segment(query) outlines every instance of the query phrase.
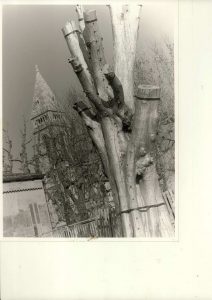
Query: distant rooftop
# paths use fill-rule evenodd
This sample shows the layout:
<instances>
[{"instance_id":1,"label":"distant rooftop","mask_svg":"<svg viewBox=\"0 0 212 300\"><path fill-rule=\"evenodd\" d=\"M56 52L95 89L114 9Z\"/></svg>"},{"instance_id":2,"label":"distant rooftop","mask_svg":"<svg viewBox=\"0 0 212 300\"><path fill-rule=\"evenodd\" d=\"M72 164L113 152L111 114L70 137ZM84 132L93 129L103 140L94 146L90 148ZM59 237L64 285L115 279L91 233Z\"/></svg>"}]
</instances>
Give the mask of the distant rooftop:
<instances>
[{"instance_id":1,"label":"distant rooftop","mask_svg":"<svg viewBox=\"0 0 212 300\"><path fill-rule=\"evenodd\" d=\"M38 179L42 180L44 177L44 175L42 174L27 174L17 173L13 173L15 174L8 175L4 175L3 177L3 181L4 183L9 182L28 181L31 180L40 180Z\"/></svg>"}]
</instances>

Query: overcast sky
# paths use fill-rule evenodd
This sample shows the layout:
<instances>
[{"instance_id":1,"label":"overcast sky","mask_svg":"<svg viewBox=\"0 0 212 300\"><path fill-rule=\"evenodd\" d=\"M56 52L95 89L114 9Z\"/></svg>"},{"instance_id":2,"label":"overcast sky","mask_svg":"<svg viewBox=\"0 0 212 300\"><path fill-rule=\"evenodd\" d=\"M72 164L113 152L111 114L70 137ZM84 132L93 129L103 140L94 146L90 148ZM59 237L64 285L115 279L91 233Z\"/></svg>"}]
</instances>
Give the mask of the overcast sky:
<instances>
[{"instance_id":1,"label":"overcast sky","mask_svg":"<svg viewBox=\"0 0 212 300\"><path fill-rule=\"evenodd\" d=\"M38 65L41 73L53 91L59 99L65 96L70 88L79 84L67 60L70 56L61 29L68 20L77 19L74 6L54 5L8 5L3 7L3 96L3 126L8 129L14 145L14 153L20 148L20 136L19 129L21 129L23 124L22 117L23 113L28 119L30 117L35 77L35 64ZM172 1L147 1L142 1L143 6L141 14L139 38L138 43L138 53L150 41L159 41L162 36L166 35L173 39L174 23L174 19L176 7ZM112 36L108 9L105 5L91 6L85 6L89 9L96 9L100 28L104 41L105 52L107 60L111 63L112 57Z\"/></svg>"}]
</instances>

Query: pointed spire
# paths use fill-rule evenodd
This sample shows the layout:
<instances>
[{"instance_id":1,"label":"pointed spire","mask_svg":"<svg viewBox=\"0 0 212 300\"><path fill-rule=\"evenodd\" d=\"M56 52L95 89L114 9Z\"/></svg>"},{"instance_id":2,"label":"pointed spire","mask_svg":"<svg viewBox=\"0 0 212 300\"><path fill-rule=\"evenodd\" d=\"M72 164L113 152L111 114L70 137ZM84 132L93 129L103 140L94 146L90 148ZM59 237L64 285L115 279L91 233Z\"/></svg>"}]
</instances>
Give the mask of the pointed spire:
<instances>
[{"instance_id":1,"label":"pointed spire","mask_svg":"<svg viewBox=\"0 0 212 300\"><path fill-rule=\"evenodd\" d=\"M49 110L57 111L58 109L58 105L55 96L50 88L42 76L37 65L35 65L36 76L35 77L34 95L33 98L32 109L31 118L33 118Z\"/></svg>"}]
</instances>

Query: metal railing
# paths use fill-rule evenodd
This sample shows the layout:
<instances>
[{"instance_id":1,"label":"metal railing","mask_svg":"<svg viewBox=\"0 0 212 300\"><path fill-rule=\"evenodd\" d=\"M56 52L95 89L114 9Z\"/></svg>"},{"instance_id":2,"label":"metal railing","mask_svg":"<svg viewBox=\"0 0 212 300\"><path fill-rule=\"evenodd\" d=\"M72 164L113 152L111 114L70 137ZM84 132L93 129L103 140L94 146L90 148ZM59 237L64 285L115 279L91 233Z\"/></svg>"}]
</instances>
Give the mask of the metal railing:
<instances>
[{"instance_id":1,"label":"metal railing","mask_svg":"<svg viewBox=\"0 0 212 300\"><path fill-rule=\"evenodd\" d=\"M114 210L108 207L94 209L92 215L90 219L85 220L72 224L68 226L64 226L58 227L51 231L42 235L42 237L60 237L64 238L85 237L91 237L89 238L96 237L94 238L101 237L118 237L122 236L121 232L118 226L117 220L117 216ZM166 205L173 224L174 226L175 220L175 200L174 193L172 190L168 190L162 193L164 201Z\"/></svg>"},{"instance_id":2,"label":"metal railing","mask_svg":"<svg viewBox=\"0 0 212 300\"><path fill-rule=\"evenodd\" d=\"M68 238L77 237L112 237L113 235L113 229L112 227L110 210L108 209L102 209L102 208L97 211L95 211L96 217L86 220L72 224L68 226L63 226L56 228L50 232L48 232L42 235L42 237L70 237Z\"/></svg>"}]
</instances>

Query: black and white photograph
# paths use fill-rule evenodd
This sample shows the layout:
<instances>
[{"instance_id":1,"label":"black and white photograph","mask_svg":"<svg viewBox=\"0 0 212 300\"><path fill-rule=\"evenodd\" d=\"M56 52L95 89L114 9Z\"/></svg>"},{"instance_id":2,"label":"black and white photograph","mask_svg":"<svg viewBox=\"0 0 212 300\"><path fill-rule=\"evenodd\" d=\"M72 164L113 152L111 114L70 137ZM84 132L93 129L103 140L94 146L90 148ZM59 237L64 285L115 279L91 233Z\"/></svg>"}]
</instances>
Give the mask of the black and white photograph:
<instances>
[{"instance_id":1,"label":"black and white photograph","mask_svg":"<svg viewBox=\"0 0 212 300\"><path fill-rule=\"evenodd\" d=\"M212 266L212 203L211 199L212 167L212 117L212 41L212 0L134 0L123 2L119 0L78 1L70 0L0 0L0 39L1 57L0 88L2 92L1 121L2 155L0 211L0 300L212 300L211 274Z\"/></svg>"},{"instance_id":2,"label":"black and white photograph","mask_svg":"<svg viewBox=\"0 0 212 300\"><path fill-rule=\"evenodd\" d=\"M71 238L175 238L175 75L176 62L174 24L177 13L176 6L168 2L144 2L140 4L127 4L115 3L108 5L2 5L2 36L3 122L3 237Z\"/></svg>"}]
</instances>

